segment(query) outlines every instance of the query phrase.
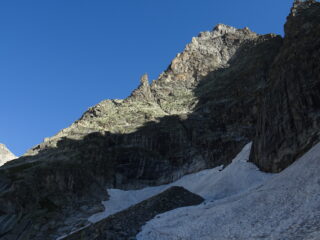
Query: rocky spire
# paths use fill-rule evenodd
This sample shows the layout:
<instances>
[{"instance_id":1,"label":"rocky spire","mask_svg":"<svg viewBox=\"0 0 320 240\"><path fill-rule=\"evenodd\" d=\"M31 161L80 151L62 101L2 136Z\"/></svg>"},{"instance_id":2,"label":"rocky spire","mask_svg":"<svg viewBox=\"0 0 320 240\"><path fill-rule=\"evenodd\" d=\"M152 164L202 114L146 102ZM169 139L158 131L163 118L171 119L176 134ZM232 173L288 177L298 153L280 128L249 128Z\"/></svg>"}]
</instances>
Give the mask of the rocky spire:
<instances>
[{"instance_id":1,"label":"rocky spire","mask_svg":"<svg viewBox=\"0 0 320 240\"><path fill-rule=\"evenodd\" d=\"M148 78L149 78L147 73L146 73L141 77L140 81L141 85L149 85L149 81Z\"/></svg>"},{"instance_id":2,"label":"rocky spire","mask_svg":"<svg viewBox=\"0 0 320 240\"><path fill-rule=\"evenodd\" d=\"M132 93L132 94L126 99L130 101L130 100L149 101L154 101L154 98L152 93L151 92L149 82L148 74L146 72L140 79L140 84L137 89L135 89Z\"/></svg>"}]
</instances>

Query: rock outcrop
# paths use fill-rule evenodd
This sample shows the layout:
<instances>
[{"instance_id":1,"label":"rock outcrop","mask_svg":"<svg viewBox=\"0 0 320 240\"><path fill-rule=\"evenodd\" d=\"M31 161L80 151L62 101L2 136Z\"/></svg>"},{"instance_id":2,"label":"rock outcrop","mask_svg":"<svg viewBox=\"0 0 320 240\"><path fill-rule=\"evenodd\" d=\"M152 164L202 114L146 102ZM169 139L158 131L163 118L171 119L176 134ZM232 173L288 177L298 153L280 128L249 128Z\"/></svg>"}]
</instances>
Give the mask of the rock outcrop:
<instances>
[{"instance_id":1,"label":"rock outcrop","mask_svg":"<svg viewBox=\"0 0 320 240\"><path fill-rule=\"evenodd\" d=\"M201 204L205 200L197 195L192 193L181 187L172 187L167 190L157 195L128 208L107 218L85 228L60 240L103 240L123 240L134 239L137 234L145 223L153 218L157 215L177 208Z\"/></svg>"},{"instance_id":2,"label":"rock outcrop","mask_svg":"<svg viewBox=\"0 0 320 240\"><path fill-rule=\"evenodd\" d=\"M4 144L0 144L0 166L1 166L7 162L17 158Z\"/></svg>"},{"instance_id":3,"label":"rock outcrop","mask_svg":"<svg viewBox=\"0 0 320 240\"><path fill-rule=\"evenodd\" d=\"M259 166L262 170L272 172L278 172L284 169L319 141L320 131L320 49L320 2L310 1L296 1L287 20L285 27L285 36L283 45L280 51L271 67L266 87L263 92L262 96L256 135L251 156L251 160Z\"/></svg>"}]
</instances>

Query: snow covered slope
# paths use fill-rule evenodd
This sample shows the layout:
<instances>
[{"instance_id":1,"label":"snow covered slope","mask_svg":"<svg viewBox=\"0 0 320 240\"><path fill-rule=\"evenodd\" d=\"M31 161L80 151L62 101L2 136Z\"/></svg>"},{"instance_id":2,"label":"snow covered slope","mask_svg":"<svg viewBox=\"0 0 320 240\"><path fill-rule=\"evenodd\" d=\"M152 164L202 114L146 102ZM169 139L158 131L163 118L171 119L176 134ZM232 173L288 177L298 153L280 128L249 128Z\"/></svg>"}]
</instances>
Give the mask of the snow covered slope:
<instances>
[{"instance_id":1,"label":"snow covered slope","mask_svg":"<svg viewBox=\"0 0 320 240\"><path fill-rule=\"evenodd\" d=\"M111 199L103 203L105 207L105 211L94 215L89 218L89 221L96 222L112 214L125 209L132 205L142 201L163 191L172 186L181 186L196 194L200 195L208 201L212 201L242 194L252 189L256 188L272 176L273 175L260 172L254 164L247 162L249 156L251 144L247 144L231 163L224 169L221 167L206 170L185 176L173 183L156 187L150 187L139 190L131 190L127 191L116 189L107 189Z\"/></svg>"},{"instance_id":2,"label":"snow covered slope","mask_svg":"<svg viewBox=\"0 0 320 240\"><path fill-rule=\"evenodd\" d=\"M1 166L7 162L17 158L14 154L10 152L10 151L5 145L0 143L0 166Z\"/></svg>"},{"instance_id":3,"label":"snow covered slope","mask_svg":"<svg viewBox=\"0 0 320 240\"><path fill-rule=\"evenodd\" d=\"M137 237L138 240L176 240L180 239L189 240L210 240L214 239L219 240L270 239L274 240L279 239L320 240L320 144L318 144L296 162L279 174L274 175L269 179L262 186L243 194L233 195L228 194L221 198L212 202L207 202L197 206L177 209L158 216L154 219L147 223ZM214 193L213 198L220 196ZM242 178L238 178L241 186ZM238 179L235 175L233 179ZM221 194L225 191L221 189ZM228 185L226 189L230 189ZM211 188L215 192L215 188Z\"/></svg>"}]
</instances>

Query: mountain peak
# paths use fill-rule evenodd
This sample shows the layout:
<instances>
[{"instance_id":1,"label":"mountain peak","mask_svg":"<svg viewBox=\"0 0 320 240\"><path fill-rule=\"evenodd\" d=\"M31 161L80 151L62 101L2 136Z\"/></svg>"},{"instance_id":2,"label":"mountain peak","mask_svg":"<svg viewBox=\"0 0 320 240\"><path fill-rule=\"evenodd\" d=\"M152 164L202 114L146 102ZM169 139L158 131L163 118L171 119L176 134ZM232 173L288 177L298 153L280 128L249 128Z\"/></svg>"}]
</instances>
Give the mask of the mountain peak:
<instances>
[{"instance_id":1,"label":"mountain peak","mask_svg":"<svg viewBox=\"0 0 320 240\"><path fill-rule=\"evenodd\" d=\"M220 24L218 24L214 27L212 32L218 32L222 34L229 33L235 33L238 29L235 28L231 26L219 23Z\"/></svg>"},{"instance_id":2,"label":"mountain peak","mask_svg":"<svg viewBox=\"0 0 320 240\"><path fill-rule=\"evenodd\" d=\"M12 160L16 158L17 158L6 146L5 144L1 144L0 142L0 166L1 166L7 162Z\"/></svg>"},{"instance_id":3,"label":"mountain peak","mask_svg":"<svg viewBox=\"0 0 320 240\"><path fill-rule=\"evenodd\" d=\"M315 0L295 0L291 9L291 16L295 16L300 13L299 12L299 11L310 7L312 5L318 2Z\"/></svg>"}]
</instances>

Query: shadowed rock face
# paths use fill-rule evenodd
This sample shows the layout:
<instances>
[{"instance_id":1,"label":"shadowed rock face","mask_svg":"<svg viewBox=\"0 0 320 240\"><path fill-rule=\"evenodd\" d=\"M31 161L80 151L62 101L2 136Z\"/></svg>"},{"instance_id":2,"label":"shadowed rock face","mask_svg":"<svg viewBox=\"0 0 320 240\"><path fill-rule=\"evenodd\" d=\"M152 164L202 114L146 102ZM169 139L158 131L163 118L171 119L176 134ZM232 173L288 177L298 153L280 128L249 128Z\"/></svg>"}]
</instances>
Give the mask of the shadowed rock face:
<instances>
[{"instance_id":1,"label":"shadowed rock face","mask_svg":"<svg viewBox=\"0 0 320 240\"><path fill-rule=\"evenodd\" d=\"M17 158L4 144L0 144L0 166L1 166L7 162Z\"/></svg>"},{"instance_id":2,"label":"shadowed rock face","mask_svg":"<svg viewBox=\"0 0 320 240\"><path fill-rule=\"evenodd\" d=\"M291 13L285 26L285 36L283 45L280 51L271 67L266 87L262 97L256 136L254 140L251 157L251 161L257 164L262 170L272 172L278 172L284 169L319 141L320 117L320 7L320 3L315 1L307 1L301 2L297 1L292 9Z\"/></svg>"},{"instance_id":3,"label":"shadowed rock face","mask_svg":"<svg viewBox=\"0 0 320 240\"><path fill-rule=\"evenodd\" d=\"M204 199L197 195L192 193L181 187L172 187L165 191L140 203L139 203L125 210L115 214L105 219L71 235L62 239L67 240L123 240L134 239L137 234L145 223L153 218L157 215L177 208L201 204Z\"/></svg>"}]
</instances>

